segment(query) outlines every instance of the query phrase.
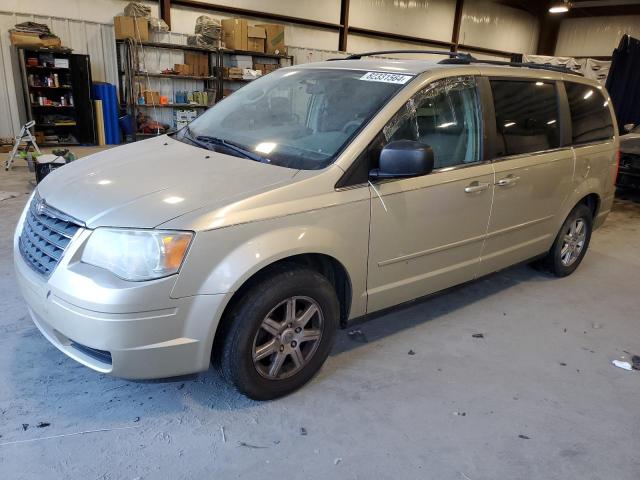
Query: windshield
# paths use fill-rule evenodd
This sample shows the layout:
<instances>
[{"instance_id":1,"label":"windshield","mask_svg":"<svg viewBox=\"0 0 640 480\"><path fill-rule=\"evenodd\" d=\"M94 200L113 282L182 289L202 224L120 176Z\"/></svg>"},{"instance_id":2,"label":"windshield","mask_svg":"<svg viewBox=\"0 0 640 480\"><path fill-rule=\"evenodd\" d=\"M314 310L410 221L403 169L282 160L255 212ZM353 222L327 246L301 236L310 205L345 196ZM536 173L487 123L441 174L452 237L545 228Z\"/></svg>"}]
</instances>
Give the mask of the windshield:
<instances>
[{"instance_id":1,"label":"windshield","mask_svg":"<svg viewBox=\"0 0 640 480\"><path fill-rule=\"evenodd\" d=\"M414 77L404 75L335 69L284 69L272 73L247 85L214 106L178 134L177 139L194 143L205 147L246 158L291 168L310 170L321 169L332 163L343 148L389 99Z\"/></svg>"}]
</instances>

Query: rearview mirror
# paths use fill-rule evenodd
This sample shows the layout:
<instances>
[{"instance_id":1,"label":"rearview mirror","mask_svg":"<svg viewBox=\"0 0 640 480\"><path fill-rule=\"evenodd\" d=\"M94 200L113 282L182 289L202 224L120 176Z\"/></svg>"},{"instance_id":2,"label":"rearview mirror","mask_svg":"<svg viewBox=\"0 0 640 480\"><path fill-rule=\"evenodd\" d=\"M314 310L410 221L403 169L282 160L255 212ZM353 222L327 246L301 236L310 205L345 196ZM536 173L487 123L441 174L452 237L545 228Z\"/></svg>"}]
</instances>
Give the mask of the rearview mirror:
<instances>
[{"instance_id":1,"label":"rearview mirror","mask_svg":"<svg viewBox=\"0 0 640 480\"><path fill-rule=\"evenodd\" d=\"M634 129L635 125L636 124L630 123L626 124L625 124L623 128L624 128L625 132L629 133L630 132Z\"/></svg>"},{"instance_id":2,"label":"rearview mirror","mask_svg":"<svg viewBox=\"0 0 640 480\"><path fill-rule=\"evenodd\" d=\"M409 140L399 140L390 143L383 148L380 154L379 163L379 168L370 171L370 178L403 178L420 176L428 174L433 170L434 164L434 158L432 148L429 146L420 142Z\"/></svg>"}]
</instances>

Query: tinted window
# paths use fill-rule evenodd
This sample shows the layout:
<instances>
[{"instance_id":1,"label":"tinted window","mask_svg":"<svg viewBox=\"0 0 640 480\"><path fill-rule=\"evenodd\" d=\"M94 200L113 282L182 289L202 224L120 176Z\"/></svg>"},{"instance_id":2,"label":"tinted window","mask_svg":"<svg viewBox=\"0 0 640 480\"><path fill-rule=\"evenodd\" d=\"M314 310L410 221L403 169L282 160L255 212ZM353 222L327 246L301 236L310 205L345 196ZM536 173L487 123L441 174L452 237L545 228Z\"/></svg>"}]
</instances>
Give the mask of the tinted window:
<instances>
[{"instance_id":1,"label":"tinted window","mask_svg":"<svg viewBox=\"0 0 640 480\"><path fill-rule=\"evenodd\" d=\"M537 81L490 80L494 100L497 132L497 156L505 156L546 150L559 147L560 142L557 99L555 84Z\"/></svg>"},{"instance_id":2,"label":"tinted window","mask_svg":"<svg viewBox=\"0 0 640 480\"><path fill-rule=\"evenodd\" d=\"M579 144L602 140L610 139L613 135L613 126L607 100L597 88L592 86L569 82L565 82L565 86L568 98L572 122L572 143Z\"/></svg>"},{"instance_id":3,"label":"tinted window","mask_svg":"<svg viewBox=\"0 0 640 480\"><path fill-rule=\"evenodd\" d=\"M434 154L434 169L443 168L465 163L472 163L480 160L481 142L481 126L479 106L474 77L456 77L435 82L419 92L402 108L382 131L387 142L406 139L415 140L430 146Z\"/></svg>"}]
</instances>

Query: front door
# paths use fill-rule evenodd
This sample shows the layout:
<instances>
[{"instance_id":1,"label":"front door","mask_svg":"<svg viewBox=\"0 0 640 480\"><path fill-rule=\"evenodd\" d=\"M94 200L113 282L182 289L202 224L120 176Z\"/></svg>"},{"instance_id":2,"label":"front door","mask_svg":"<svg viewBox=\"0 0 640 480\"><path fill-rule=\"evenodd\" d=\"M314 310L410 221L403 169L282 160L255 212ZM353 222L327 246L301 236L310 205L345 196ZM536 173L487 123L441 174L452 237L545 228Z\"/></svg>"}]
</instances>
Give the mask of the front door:
<instances>
[{"instance_id":1,"label":"front door","mask_svg":"<svg viewBox=\"0 0 640 480\"><path fill-rule=\"evenodd\" d=\"M477 273L482 245L487 229L494 185L493 165L482 160L482 123L476 86L474 77L456 77L437 81L415 95L387 125L380 136L381 146L391 141L407 139L416 140L431 146L434 152L435 168L431 174L419 177L379 182L371 186L371 219L368 276L368 313L425 295L474 278Z\"/></svg>"},{"instance_id":2,"label":"front door","mask_svg":"<svg viewBox=\"0 0 640 480\"><path fill-rule=\"evenodd\" d=\"M495 109L496 129L496 158L494 164L496 179L493 205L486 242L482 255L481 274L491 273L543 253L549 249L557 233L557 224L563 220L556 218L571 190L574 166L573 154L569 146L562 148L557 82L525 79L491 79L491 90Z\"/></svg>"}]
</instances>

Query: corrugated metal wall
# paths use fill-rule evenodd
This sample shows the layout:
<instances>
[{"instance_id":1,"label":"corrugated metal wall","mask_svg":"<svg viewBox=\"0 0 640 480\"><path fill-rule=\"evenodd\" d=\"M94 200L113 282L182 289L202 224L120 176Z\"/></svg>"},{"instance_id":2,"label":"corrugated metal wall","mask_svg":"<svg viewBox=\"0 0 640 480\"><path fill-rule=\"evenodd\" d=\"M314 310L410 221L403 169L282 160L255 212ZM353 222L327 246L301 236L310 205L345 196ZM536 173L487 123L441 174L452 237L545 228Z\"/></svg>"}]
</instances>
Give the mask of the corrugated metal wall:
<instances>
[{"instance_id":1,"label":"corrugated metal wall","mask_svg":"<svg viewBox=\"0 0 640 480\"><path fill-rule=\"evenodd\" d=\"M0 137L12 136L16 134L25 118L22 98L17 98L20 90L16 88L16 84L19 80L18 67L13 48L10 43L8 30L17 23L31 21L46 24L61 38L64 45L73 49L74 53L88 54L91 58L92 76L94 81L102 81L117 84L116 58L115 41L113 25L55 17L19 14L7 12L0 12L0 60L2 64L0 71L0 113Z\"/></svg>"},{"instance_id":2,"label":"corrugated metal wall","mask_svg":"<svg viewBox=\"0 0 640 480\"><path fill-rule=\"evenodd\" d=\"M626 16L572 18L563 20L561 24L555 51L555 56L610 56L624 34L628 34L635 37L640 37L640 16L630 15Z\"/></svg>"}]
</instances>

